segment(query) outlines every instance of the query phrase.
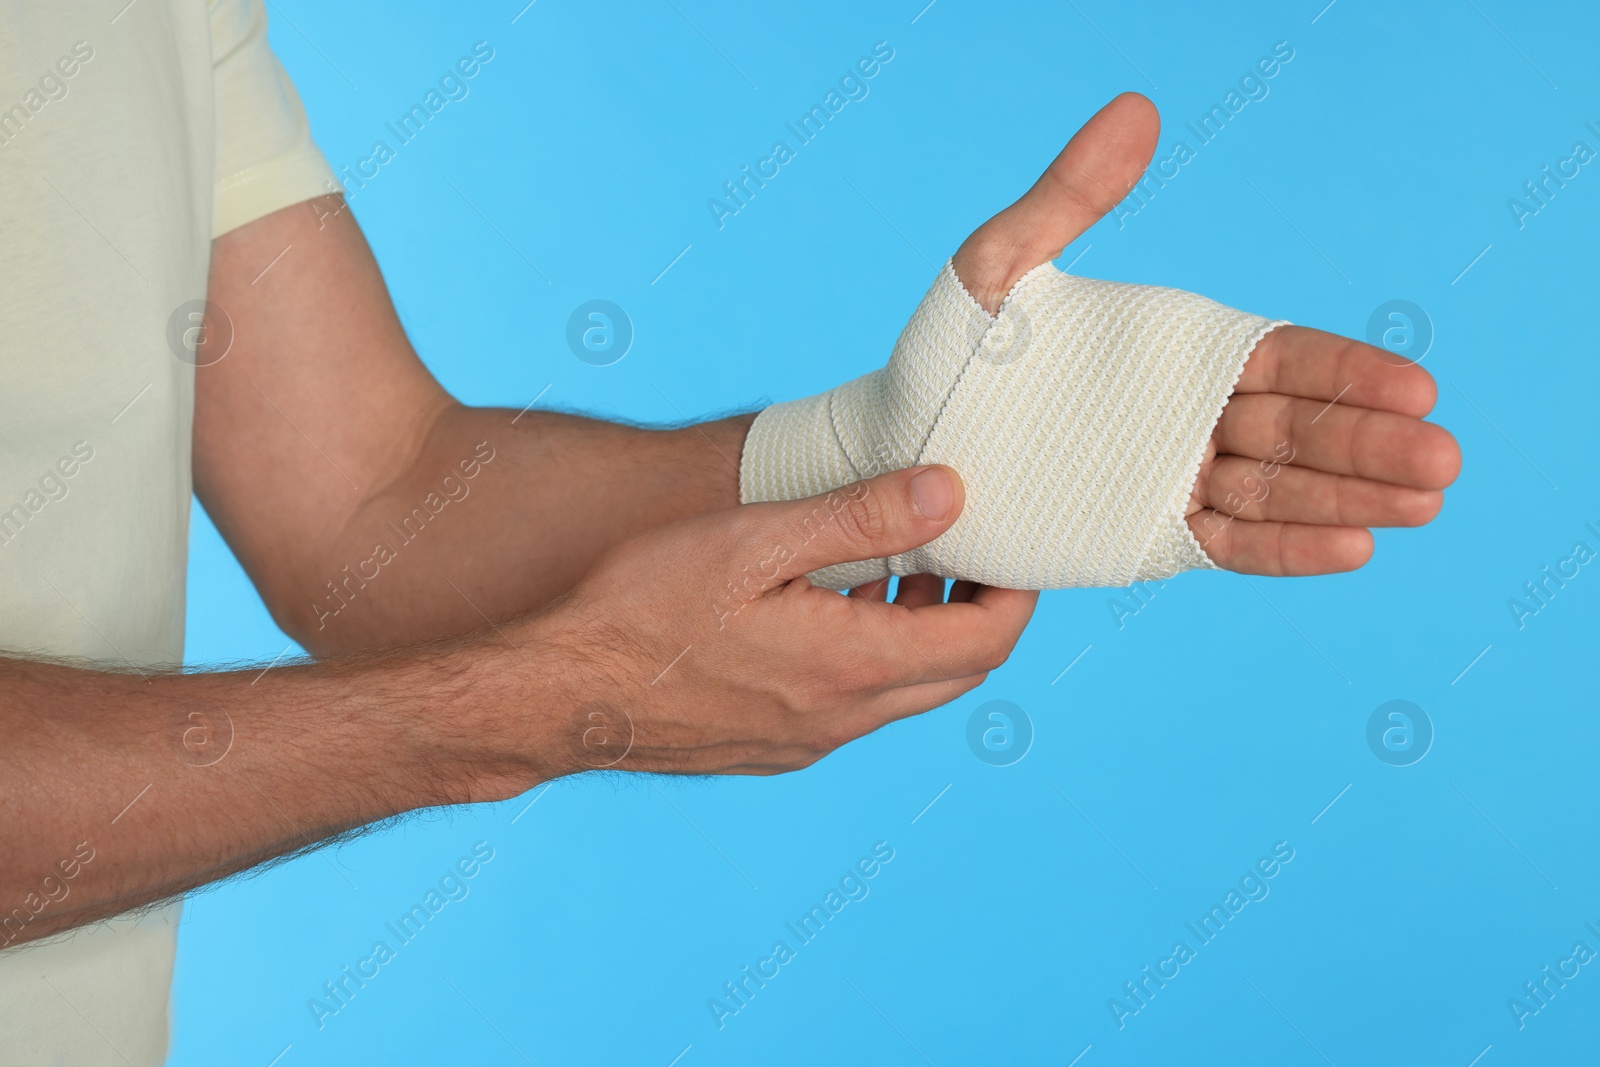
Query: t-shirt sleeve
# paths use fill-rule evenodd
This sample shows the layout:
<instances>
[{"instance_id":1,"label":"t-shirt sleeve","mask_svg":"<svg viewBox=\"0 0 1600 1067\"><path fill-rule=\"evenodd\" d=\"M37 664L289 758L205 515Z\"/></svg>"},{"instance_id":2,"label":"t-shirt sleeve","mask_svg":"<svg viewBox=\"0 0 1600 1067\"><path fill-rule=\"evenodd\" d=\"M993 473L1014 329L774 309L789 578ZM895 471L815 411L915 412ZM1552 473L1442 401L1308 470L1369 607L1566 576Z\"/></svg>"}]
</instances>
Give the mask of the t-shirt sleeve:
<instances>
[{"instance_id":1,"label":"t-shirt sleeve","mask_svg":"<svg viewBox=\"0 0 1600 1067\"><path fill-rule=\"evenodd\" d=\"M211 0L210 17L214 74L217 179L214 194L213 236L218 236L281 208L341 190L330 168L312 139L305 112L294 87L268 44L266 8L262 0Z\"/></svg>"}]
</instances>

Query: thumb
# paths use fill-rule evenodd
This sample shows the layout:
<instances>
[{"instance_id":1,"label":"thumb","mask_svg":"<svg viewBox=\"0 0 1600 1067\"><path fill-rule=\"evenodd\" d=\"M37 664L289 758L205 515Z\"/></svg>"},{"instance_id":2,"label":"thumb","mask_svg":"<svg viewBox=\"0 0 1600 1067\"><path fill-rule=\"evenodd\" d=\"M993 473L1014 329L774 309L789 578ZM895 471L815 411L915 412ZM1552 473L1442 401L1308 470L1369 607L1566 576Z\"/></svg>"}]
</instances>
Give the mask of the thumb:
<instances>
[{"instance_id":1,"label":"thumb","mask_svg":"<svg viewBox=\"0 0 1600 1067\"><path fill-rule=\"evenodd\" d=\"M766 577L779 584L831 565L888 557L924 545L949 529L964 506L964 487L957 473L947 466L935 465L892 472L807 499L748 506L759 515L754 529L746 531L747 545L765 561Z\"/></svg>"},{"instance_id":2,"label":"thumb","mask_svg":"<svg viewBox=\"0 0 1600 1067\"><path fill-rule=\"evenodd\" d=\"M1020 199L975 230L954 256L954 271L974 297L993 315L1015 280L1034 267L1058 257L1063 249L1120 202L1145 170L1155 150L1161 121L1154 105L1139 93L1127 92L1110 101L1080 129L1032 187Z\"/></svg>"}]
</instances>

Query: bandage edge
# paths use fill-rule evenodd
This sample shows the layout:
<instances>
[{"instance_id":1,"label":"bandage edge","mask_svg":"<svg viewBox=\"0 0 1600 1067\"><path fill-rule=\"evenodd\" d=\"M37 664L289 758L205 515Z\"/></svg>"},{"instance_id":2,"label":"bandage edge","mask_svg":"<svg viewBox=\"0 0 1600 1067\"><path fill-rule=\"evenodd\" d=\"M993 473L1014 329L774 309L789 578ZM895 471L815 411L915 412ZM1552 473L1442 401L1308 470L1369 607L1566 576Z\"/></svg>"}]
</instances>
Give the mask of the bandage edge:
<instances>
[{"instance_id":1,"label":"bandage edge","mask_svg":"<svg viewBox=\"0 0 1600 1067\"><path fill-rule=\"evenodd\" d=\"M1206 447L1220 420L1228 402L1232 398L1250 357L1268 334L1281 327L1294 324L1288 320L1267 320L1250 335L1248 345L1244 346L1242 355L1237 358L1235 370L1226 390L1217 404L1214 416L1210 419L1206 433L1201 439L1182 485L1184 499L1193 489L1205 457ZM1199 542L1182 512L1184 504L1179 500L1177 522L1186 546L1193 550L1203 569L1223 570Z\"/></svg>"}]
</instances>

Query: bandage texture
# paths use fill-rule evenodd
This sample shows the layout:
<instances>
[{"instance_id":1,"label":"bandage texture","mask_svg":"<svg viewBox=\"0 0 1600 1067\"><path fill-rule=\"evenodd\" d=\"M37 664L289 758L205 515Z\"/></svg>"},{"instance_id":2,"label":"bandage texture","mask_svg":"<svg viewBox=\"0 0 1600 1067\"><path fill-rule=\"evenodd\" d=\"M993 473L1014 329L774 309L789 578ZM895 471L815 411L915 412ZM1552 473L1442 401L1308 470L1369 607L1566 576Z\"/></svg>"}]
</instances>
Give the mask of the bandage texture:
<instances>
[{"instance_id":1,"label":"bandage texture","mask_svg":"<svg viewBox=\"0 0 1600 1067\"><path fill-rule=\"evenodd\" d=\"M817 584L841 590L887 576L926 573L1019 589L1123 585L1214 565L1185 523L1184 511L1211 433L1253 347L1279 323L1179 290L1093 280L1064 274L1047 262L1022 276L993 317L970 297L948 262L904 329L886 366L824 394L769 407L756 417L740 464L743 502L798 499L895 469L940 462L958 470L966 486L966 508L950 530L926 546L897 556L825 568L809 576Z\"/></svg>"}]
</instances>

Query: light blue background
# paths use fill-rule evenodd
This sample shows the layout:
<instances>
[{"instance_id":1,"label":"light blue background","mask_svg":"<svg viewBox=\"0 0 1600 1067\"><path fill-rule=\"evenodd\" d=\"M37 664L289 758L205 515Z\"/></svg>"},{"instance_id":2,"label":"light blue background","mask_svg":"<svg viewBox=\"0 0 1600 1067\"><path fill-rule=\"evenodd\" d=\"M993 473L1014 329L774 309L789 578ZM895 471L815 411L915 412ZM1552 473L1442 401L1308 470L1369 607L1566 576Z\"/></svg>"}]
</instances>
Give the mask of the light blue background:
<instances>
[{"instance_id":1,"label":"light blue background","mask_svg":"<svg viewBox=\"0 0 1600 1067\"><path fill-rule=\"evenodd\" d=\"M1424 530L1379 532L1375 561L1357 574L1303 581L1186 574L1117 627L1109 590L1047 593L1013 660L974 695L851 745L808 771L773 780L570 779L509 804L436 813L193 898L179 944L174 1065L375 1063L886 1064L1414 1063L1493 1066L1593 1060L1600 1035L1600 965L1589 965L1519 1031L1506 1002L1600 925L1594 663L1600 567L1588 566L1519 631L1506 602L1581 539L1598 550L1594 334L1600 164L1590 164L1519 230L1506 201L1600 125L1592 7L1476 0L1425 3L983 4L962 0L754 5L698 0L467 5L277 3L271 33L330 161L351 164L477 40L493 45L494 60L353 202L420 353L466 402L549 405L640 420L673 421L813 393L880 364L934 271L972 228L1021 193L1086 117L1121 89L1145 91L1163 110L1162 154L1278 40L1296 50L1269 88L1134 218L1098 225L1063 256L1080 274L1196 289L1228 304L1359 337L1383 301L1414 300L1432 319L1440 421L1461 440L1467 464L1438 521ZM189 660L274 658L286 643L198 509L190 575ZM896 55L845 110L720 232L705 204L882 39ZM480 839L496 850L470 886L320 1031L307 1004ZM869 887L720 1031L706 1002L768 950L878 840L896 851ZM1119 1031L1106 1002L1159 958L1279 840L1296 852L1253 903ZM638 336L624 361L601 369L577 360L563 342L568 313L593 297L627 308ZM1415 766L1387 766L1366 745L1367 716L1391 698L1424 707L1437 738ZM1015 701L1033 722L1033 748L1012 767L987 766L966 745L968 716L993 699Z\"/></svg>"}]
</instances>

